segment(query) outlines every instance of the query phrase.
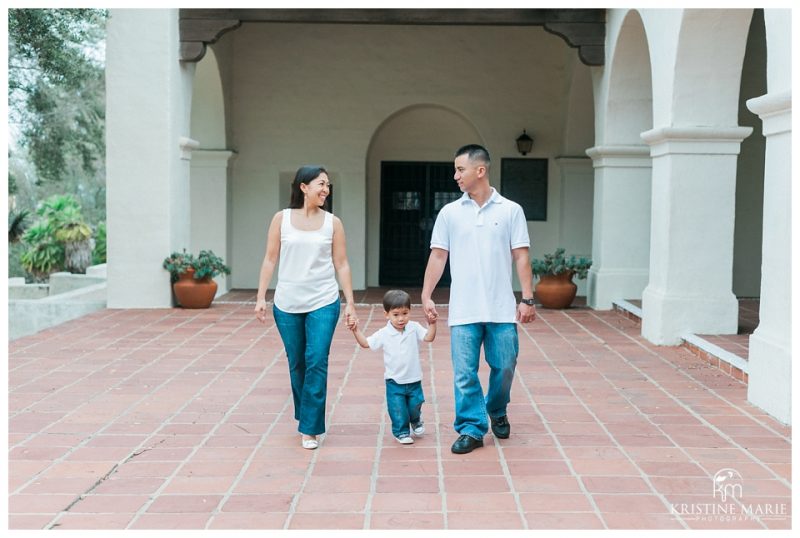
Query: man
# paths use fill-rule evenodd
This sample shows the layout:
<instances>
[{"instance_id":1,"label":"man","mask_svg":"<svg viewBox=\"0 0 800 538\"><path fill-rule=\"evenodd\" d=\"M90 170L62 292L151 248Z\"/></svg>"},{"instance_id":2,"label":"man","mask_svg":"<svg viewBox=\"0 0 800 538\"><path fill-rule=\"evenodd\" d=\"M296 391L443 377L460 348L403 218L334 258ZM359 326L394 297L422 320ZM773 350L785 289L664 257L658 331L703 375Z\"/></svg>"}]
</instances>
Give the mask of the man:
<instances>
[{"instance_id":1,"label":"man","mask_svg":"<svg viewBox=\"0 0 800 538\"><path fill-rule=\"evenodd\" d=\"M444 206L436 218L431 240L431 252L425 273L421 300L428 320L433 323L438 315L431 295L443 272L449 255L451 279L448 325L451 329L451 353L454 372L455 418L454 427L459 436L451 448L454 454L466 454L483 445L483 437L489 429L488 413L494 437L502 439L510 437L510 426L506 411L519 348L516 322L527 323L535 319L529 251L530 242L524 212L518 204L501 196L489 183L490 158L487 150L480 145L467 145L456 151L454 178L463 194L461 198ZM484 396L478 375L481 344L490 370L488 393ZM517 307L512 288L512 263L515 268L522 288L522 300Z\"/></svg>"}]
</instances>

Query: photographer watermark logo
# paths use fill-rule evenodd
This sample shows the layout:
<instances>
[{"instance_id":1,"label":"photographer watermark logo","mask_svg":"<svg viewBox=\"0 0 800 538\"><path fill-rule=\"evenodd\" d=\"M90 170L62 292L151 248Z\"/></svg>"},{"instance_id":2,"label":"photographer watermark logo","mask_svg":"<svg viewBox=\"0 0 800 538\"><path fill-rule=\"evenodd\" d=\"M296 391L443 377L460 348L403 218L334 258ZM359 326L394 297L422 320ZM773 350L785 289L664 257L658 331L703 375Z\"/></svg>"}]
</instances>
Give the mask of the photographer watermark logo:
<instances>
[{"instance_id":1,"label":"photographer watermark logo","mask_svg":"<svg viewBox=\"0 0 800 538\"><path fill-rule=\"evenodd\" d=\"M723 522L782 520L790 517L788 503L755 503L747 502L745 495L745 481L743 477L735 468L723 468L716 472L712 478L712 495L708 502L677 503L671 505L671 514L686 520L697 520Z\"/></svg>"},{"instance_id":2,"label":"photographer watermark logo","mask_svg":"<svg viewBox=\"0 0 800 538\"><path fill-rule=\"evenodd\" d=\"M741 499L743 496L743 480L741 474L733 468L725 468L717 472L713 478L713 497L723 503L735 499Z\"/></svg>"}]
</instances>

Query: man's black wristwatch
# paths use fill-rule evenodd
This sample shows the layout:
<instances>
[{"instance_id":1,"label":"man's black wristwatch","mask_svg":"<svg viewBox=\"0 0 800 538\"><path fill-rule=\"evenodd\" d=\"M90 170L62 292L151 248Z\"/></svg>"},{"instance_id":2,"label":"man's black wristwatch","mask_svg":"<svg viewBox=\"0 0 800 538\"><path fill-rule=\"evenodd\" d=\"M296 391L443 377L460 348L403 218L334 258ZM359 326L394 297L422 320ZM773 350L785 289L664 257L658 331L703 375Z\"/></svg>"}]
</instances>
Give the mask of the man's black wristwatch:
<instances>
[{"instance_id":1,"label":"man's black wristwatch","mask_svg":"<svg viewBox=\"0 0 800 538\"><path fill-rule=\"evenodd\" d=\"M534 306L534 298L532 297L530 298L521 298L519 302L530 306Z\"/></svg>"}]
</instances>

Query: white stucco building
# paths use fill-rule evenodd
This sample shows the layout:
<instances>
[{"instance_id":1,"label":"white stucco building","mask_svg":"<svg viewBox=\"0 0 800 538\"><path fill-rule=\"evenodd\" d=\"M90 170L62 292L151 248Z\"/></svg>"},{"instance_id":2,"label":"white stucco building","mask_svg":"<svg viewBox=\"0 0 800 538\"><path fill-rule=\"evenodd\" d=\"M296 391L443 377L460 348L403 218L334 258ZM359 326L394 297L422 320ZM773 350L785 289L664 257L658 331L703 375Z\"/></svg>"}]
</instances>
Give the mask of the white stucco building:
<instances>
[{"instance_id":1,"label":"white stucco building","mask_svg":"<svg viewBox=\"0 0 800 538\"><path fill-rule=\"evenodd\" d=\"M791 423L790 200L791 140L791 11L783 9L693 9L523 10L393 10L243 10L111 9L107 37L108 305L113 308L170 307L169 277L160 263L171 250L209 248L222 255L234 270L220 288L256 288L269 218L288 203L289 185L299 165L324 164L334 182L333 211L343 218L355 289L396 283L396 255L402 248L402 274L415 275L424 262L425 234L438 206L451 198L448 166L457 147L473 142L485 145L493 156L492 182L500 190L511 187L510 171L524 159L545 167L537 185L547 187L543 213L529 223L534 258L563 245L569 253L591 255L595 264L581 289L593 309L608 309L617 298L642 300L642 335L656 344L675 345L683 333L736 333L738 297L760 297L760 324L750 340L749 399L784 423ZM533 152L521 157L514 142L525 129L534 139Z\"/></svg>"}]
</instances>

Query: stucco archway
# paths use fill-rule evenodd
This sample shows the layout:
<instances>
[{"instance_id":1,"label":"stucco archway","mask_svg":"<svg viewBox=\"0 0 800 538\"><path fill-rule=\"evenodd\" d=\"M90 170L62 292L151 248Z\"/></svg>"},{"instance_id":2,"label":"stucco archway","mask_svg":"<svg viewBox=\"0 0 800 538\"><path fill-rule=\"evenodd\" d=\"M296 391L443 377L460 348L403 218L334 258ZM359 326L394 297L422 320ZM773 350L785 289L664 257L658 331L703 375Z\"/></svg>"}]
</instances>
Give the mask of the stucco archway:
<instances>
[{"instance_id":1,"label":"stucco archway","mask_svg":"<svg viewBox=\"0 0 800 538\"><path fill-rule=\"evenodd\" d=\"M670 123L656 119L656 125L689 126L736 126L738 119L740 82L749 26L753 9L718 10L714 9L683 10L683 17L678 38L674 70L674 84L671 101L672 107L669 116ZM709 28L715 28L712 35Z\"/></svg>"},{"instance_id":2,"label":"stucco archway","mask_svg":"<svg viewBox=\"0 0 800 538\"><path fill-rule=\"evenodd\" d=\"M733 272L733 292L739 298L760 297L762 253L765 151L766 142L763 136L761 121L756 114L747 109L746 100L764 95L767 91L766 54L766 31L763 10L758 9L754 11L747 39L747 45L743 62L738 109L738 125L753 127L753 134L743 141L737 163Z\"/></svg>"},{"instance_id":3,"label":"stucco archway","mask_svg":"<svg viewBox=\"0 0 800 538\"><path fill-rule=\"evenodd\" d=\"M665 87L658 85L654 100L654 128L641 135L650 146L653 165L650 274L643 298L642 335L656 344L677 344L684 334L729 334L737 332L738 303L732 291L733 239L735 211L736 165L741 143L751 132L751 128L738 126L739 88L748 27L752 10L703 10L683 10L675 25L674 59L670 60L670 50L660 44L659 82L673 81Z\"/></svg>"},{"instance_id":4,"label":"stucco archway","mask_svg":"<svg viewBox=\"0 0 800 538\"><path fill-rule=\"evenodd\" d=\"M385 119L375 130L370 142L366 160L367 224L367 286L378 286L379 263L380 193L380 169L381 161L452 161L454 152L458 147L470 143L484 143L483 138L471 121L453 109L438 104L418 104L398 110Z\"/></svg>"},{"instance_id":5,"label":"stucco archway","mask_svg":"<svg viewBox=\"0 0 800 538\"><path fill-rule=\"evenodd\" d=\"M595 106L604 113L598 120L599 144L587 152L592 157L595 170L595 183L592 254L594 263L589 275L587 300L589 305L598 309L610 309L614 300L623 299L640 299L647 283L650 249L651 167L649 149L641 141L641 132L652 128L652 84L650 50L643 22L637 10L630 10L622 20L608 65L608 84L604 101Z\"/></svg>"},{"instance_id":6,"label":"stucco archway","mask_svg":"<svg viewBox=\"0 0 800 538\"><path fill-rule=\"evenodd\" d=\"M233 153L227 149L225 100L219 62L213 48L209 48L208 53L197 65L192 87L190 122L190 137L199 147L192 152L191 158L189 191L190 201L190 251L196 254L201 250L211 250L224 258L228 265L232 265L232 248L229 236L231 227L229 166ZM218 295L230 290L230 277L223 275L216 279L218 283Z\"/></svg>"}]
</instances>

